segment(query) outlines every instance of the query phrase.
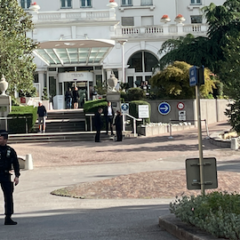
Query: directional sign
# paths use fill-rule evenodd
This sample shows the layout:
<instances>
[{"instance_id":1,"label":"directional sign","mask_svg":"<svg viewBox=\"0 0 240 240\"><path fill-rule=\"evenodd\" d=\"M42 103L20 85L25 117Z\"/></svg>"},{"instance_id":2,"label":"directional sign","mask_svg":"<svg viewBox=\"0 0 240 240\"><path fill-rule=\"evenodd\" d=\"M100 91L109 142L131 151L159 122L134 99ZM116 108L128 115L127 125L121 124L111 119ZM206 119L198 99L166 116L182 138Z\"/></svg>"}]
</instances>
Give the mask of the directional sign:
<instances>
[{"instance_id":1,"label":"directional sign","mask_svg":"<svg viewBox=\"0 0 240 240\"><path fill-rule=\"evenodd\" d=\"M171 112L171 107L167 102L163 102L159 104L158 109L159 113L163 115L165 115L169 114L170 110Z\"/></svg>"},{"instance_id":2,"label":"directional sign","mask_svg":"<svg viewBox=\"0 0 240 240\"><path fill-rule=\"evenodd\" d=\"M198 70L196 66L194 66L190 68L189 72L190 86L196 86L198 83Z\"/></svg>"},{"instance_id":3,"label":"directional sign","mask_svg":"<svg viewBox=\"0 0 240 240\"><path fill-rule=\"evenodd\" d=\"M121 112L123 115L128 114L129 114L129 103L122 103L121 106Z\"/></svg>"}]
</instances>

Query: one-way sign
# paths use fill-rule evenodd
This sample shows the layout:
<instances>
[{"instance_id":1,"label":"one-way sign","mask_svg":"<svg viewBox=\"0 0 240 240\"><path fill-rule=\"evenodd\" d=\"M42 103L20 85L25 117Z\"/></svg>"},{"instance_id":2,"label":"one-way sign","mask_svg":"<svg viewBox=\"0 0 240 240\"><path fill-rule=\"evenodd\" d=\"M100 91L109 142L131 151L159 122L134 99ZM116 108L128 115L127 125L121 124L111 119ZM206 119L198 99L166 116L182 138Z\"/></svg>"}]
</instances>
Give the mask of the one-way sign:
<instances>
[{"instance_id":1,"label":"one-way sign","mask_svg":"<svg viewBox=\"0 0 240 240\"><path fill-rule=\"evenodd\" d=\"M163 102L159 104L158 109L159 113L163 115L167 115L171 110L171 106L166 102Z\"/></svg>"}]
</instances>

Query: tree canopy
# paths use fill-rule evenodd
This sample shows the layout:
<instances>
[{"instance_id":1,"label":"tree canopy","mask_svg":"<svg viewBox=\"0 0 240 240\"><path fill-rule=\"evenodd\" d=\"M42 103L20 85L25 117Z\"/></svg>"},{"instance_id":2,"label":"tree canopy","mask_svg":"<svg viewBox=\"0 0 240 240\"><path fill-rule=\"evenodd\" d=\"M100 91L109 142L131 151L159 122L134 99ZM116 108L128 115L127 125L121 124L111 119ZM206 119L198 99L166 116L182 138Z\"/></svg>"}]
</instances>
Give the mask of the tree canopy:
<instances>
[{"instance_id":1,"label":"tree canopy","mask_svg":"<svg viewBox=\"0 0 240 240\"><path fill-rule=\"evenodd\" d=\"M180 61L184 61L192 65L196 65L198 66L203 65L207 67L212 71L219 74L220 69L219 65L219 61L224 61L225 59L223 49L229 42L229 36L235 37L238 36L240 29L240 0L227 0L223 5L217 6L212 3L208 6L201 8L206 17L209 28L206 37L195 37L190 34L184 37L180 37L176 39L172 39L168 40L164 43L158 53L165 55L160 59L160 65L161 69L177 60Z\"/></svg>"},{"instance_id":2,"label":"tree canopy","mask_svg":"<svg viewBox=\"0 0 240 240\"><path fill-rule=\"evenodd\" d=\"M32 31L33 27L31 16L24 11L18 4L18 1L14 0L0 0L0 75L4 74L6 79L9 84L8 92L12 95L16 87L18 90L22 90L22 92L27 92L33 88L33 73L36 67L33 61L32 51L36 48L36 44L34 43L32 39L26 37L26 32Z\"/></svg>"},{"instance_id":3,"label":"tree canopy","mask_svg":"<svg viewBox=\"0 0 240 240\"><path fill-rule=\"evenodd\" d=\"M168 66L163 70L154 75L150 80L151 86L158 88L158 91L161 92L162 96L173 99L190 99L194 98L195 94L195 87L190 87L189 80L189 70L192 66L184 62L177 61ZM206 68L205 73L205 84L200 87L200 92L202 97L208 97L209 93L213 93L215 86L216 81L211 80L211 72Z\"/></svg>"}]
</instances>

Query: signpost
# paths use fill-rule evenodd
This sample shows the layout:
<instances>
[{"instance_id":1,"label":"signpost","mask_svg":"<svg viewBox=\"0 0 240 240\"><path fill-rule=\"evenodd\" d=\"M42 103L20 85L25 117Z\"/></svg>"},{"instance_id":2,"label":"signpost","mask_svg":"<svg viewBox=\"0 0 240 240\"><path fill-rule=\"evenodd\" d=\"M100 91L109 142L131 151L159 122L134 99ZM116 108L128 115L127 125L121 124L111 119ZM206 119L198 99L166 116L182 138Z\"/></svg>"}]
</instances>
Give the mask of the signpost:
<instances>
[{"instance_id":1,"label":"signpost","mask_svg":"<svg viewBox=\"0 0 240 240\"><path fill-rule=\"evenodd\" d=\"M158 109L159 113L163 115L166 115L170 113L171 109L170 103L169 105L167 102L163 102L159 104Z\"/></svg>"},{"instance_id":2,"label":"signpost","mask_svg":"<svg viewBox=\"0 0 240 240\"><path fill-rule=\"evenodd\" d=\"M149 118L149 106L147 105L139 105L138 108L138 116L140 119Z\"/></svg>"},{"instance_id":3,"label":"signpost","mask_svg":"<svg viewBox=\"0 0 240 240\"><path fill-rule=\"evenodd\" d=\"M190 68L189 75L190 86L195 86L196 96L197 107L198 127L198 131L199 151L199 159L200 173L200 177L201 191L202 195L205 195L205 187L203 171L203 159L202 140L202 134L201 121L200 102L200 92L199 87L204 84L204 66L198 67L194 66Z\"/></svg>"},{"instance_id":4,"label":"signpost","mask_svg":"<svg viewBox=\"0 0 240 240\"><path fill-rule=\"evenodd\" d=\"M186 121L186 111L179 111L179 121Z\"/></svg>"},{"instance_id":5,"label":"signpost","mask_svg":"<svg viewBox=\"0 0 240 240\"><path fill-rule=\"evenodd\" d=\"M124 115L129 114L129 103L122 103L121 106L121 113Z\"/></svg>"},{"instance_id":6,"label":"signpost","mask_svg":"<svg viewBox=\"0 0 240 240\"><path fill-rule=\"evenodd\" d=\"M183 110L185 107L184 103L180 102L177 104L177 108L180 110Z\"/></svg>"}]
</instances>

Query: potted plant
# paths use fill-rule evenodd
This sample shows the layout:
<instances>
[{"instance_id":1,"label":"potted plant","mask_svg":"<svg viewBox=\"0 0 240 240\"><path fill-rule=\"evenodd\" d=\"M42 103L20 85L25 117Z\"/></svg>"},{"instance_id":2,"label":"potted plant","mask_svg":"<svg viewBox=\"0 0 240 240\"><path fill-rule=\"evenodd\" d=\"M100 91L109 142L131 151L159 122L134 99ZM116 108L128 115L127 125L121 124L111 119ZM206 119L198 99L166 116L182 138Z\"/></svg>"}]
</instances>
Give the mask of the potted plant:
<instances>
[{"instance_id":1,"label":"potted plant","mask_svg":"<svg viewBox=\"0 0 240 240\"><path fill-rule=\"evenodd\" d=\"M38 11L40 8L40 6L35 2L33 2L29 8L29 10L36 12L38 12Z\"/></svg>"},{"instance_id":2,"label":"potted plant","mask_svg":"<svg viewBox=\"0 0 240 240\"><path fill-rule=\"evenodd\" d=\"M167 23L171 21L171 20L168 15L163 15L160 21L166 24Z\"/></svg>"},{"instance_id":3,"label":"potted plant","mask_svg":"<svg viewBox=\"0 0 240 240\"><path fill-rule=\"evenodd\" d=\"M185 19L182 14L178 14L175 19L175 22L179 23L183 23L185 20Z\"/></svg>"}]
</instances>

